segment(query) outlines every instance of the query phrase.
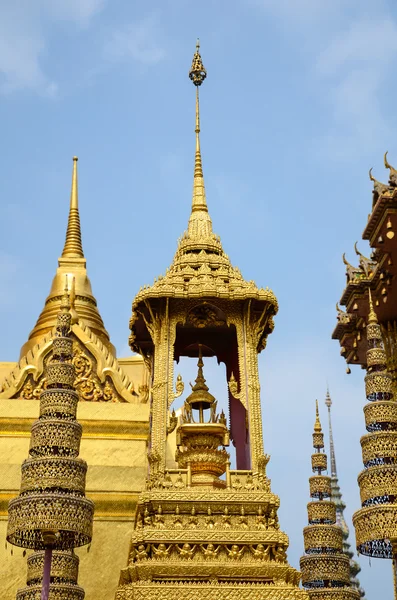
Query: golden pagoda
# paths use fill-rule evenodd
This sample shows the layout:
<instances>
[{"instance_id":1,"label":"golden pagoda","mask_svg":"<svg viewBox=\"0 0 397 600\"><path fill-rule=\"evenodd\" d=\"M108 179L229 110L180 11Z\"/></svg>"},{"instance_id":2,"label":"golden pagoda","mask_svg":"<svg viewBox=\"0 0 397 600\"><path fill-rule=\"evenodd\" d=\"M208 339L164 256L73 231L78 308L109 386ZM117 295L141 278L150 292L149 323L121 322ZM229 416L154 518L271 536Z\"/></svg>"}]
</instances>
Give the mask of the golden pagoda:
<instances>
[{"instance_id":1,"label":"golden pagoda","mask_svg":"<svg viewBox=\"0 0 397 600\"><path fill-rule=\"evenodd\" d=\"M331 477L322 474L327 468L327 455L323 452L324 444L324 438L319 417L318 404L316 400L316 416L313 437L313 445L315 452L311 457L313 476L309 479L311 502L307 505L309 524L304 530L304 539L305 555L301 557L302 582L312 600L325 600L329 599L342 600L357 600L361 597L359 591L352 587L350 579L350 562L349 557L343 550L343 530L336 521L337 509L335 504L331 499Z\"/></svg>"},{"instance_id":2,"label":"golden pagoda","mask_svg":"<svg viewBox=\"0 0 397 600\"><path fill-rule=\"evenodd\" d=\"M273 293L244 280L239 270L231 265L219 238L213 231L206 200L200 147L199 88L207 76L197 45L189 75L196 88L196 145L192 204L187 230L180 240L173 262L164 277L159 277L152 286L140 290L133 303L130 343L133 350L139 352L151 368L151 427L149 443L149 470L145 488L139 497L127 566L121 572L116 600L205 600L305 599L309 596L299 588L300 573L289 565L287 559L288 537L280 528L278 518L279 498L272 493L266 471L269 456L264 454L258 368L258 355L265 346L267 336L273 329L273 317L278 307ZM217 411L217 399L210 392L204 378L204 358L213 356L225 364L229 390L229 415ZM198 375L191 391L178 412L171 408L174 400L183 394L183 386L178 379L174 390L174 363L183 356L198 359ZM230 438L236 449L236 468L232 469L228 450ZM175 461L166 456L172 442L175 438Z\"/></svg>"},{"instance_id":3,"label":"golden pagoda","mask_svg":"<svg viewBox=\"0 0 397 600\"><path fill-rule=\"evenodd\" d=\"M78 202L77 157L74 157L69 212L65 243L62 253L58 260L58 267L43 309L27 341L22 347L18 364L6 375L0 385L0 398L14 398L29 399L38 398L45 383L43 376L44 365L49 356L58 312L60 308L65 277L71 281L72 325L72 337L74 342L73 359L77 375L76 387L83 401L138 402L140 394L116 359L114 347L111 343L98 309L96 300L92 293L91 284L87 274L86 261L83 251Z\"/></svg>"},{"instance_id":4,"label":"golden pagoda","mask_svg":"<svg viewBox=\"0 0 397 600\"><path fill-rule=\"evenodd\" d=\"M117 587L119 570L123 565L128 546L135 508L146 477L146 452L149 429L148 372L141 357L116 358L114 349L100 315L87 273L82 241L78 202L77 157L73 161L72 180L66 238L50 292L37 323L21 351L19 363L0 362L0 469L3 474L0 487L0 534L6 538L8 502L19 493L20 465L28 454L31 428L39 413L41 393L48 388L47 372L53 358L53 344L57 337L57 317L61 307L65 278L68 278L71 309L70 337L72 344L72 363L76 377L73 383L78 397L78 418L83 428L81 450L89 466L87 478L87 494L95 502L94 535L89 553L77 550L74 558L60 556L54 552L54 565L70 567L68 582L75 579L77 564L80 557L79 579L88 596L100 600L107 600L114 596ZM3 544L0 548L0 579L5 579L0 598L8 599L14 597L16 590L24 585L26 565L23 549L6 549ZM28 559L30 585L36 582L40 559L35 555ZM98 573L96 566L100 560L104 570ZM107 571L116 573L112 579L107 576ZM106 544L107 552L102 551Z\"/></svg>"},{"instance_id":5,"label":"golden pagoda","mask_svg":"<svg viewBox=\"0 0 397 600\"><path fill-rule=\"evenodd\" d=\"M366 395L368 402L364 408L366 427L368 433L360 438L364 467L358 478L362 508L353 515L353 524L355 528L357 549L362 554L379 558L391 558L397 561L397 403L394 399L392 375L386 369L386 353L383 346L381 330L372 302L371 292L369 292L369 300L370 310L366 329L368 349L367 354L367 374L365 378Z\"/></svg>"},{"instance_id":6,"label":"golden pagoda","mask_svg":"<svg viewBox=\"0 0 397 600\"><path fill-rule=\"evenodd\" d=\"M349 541L349 529L344 516L344 511L346 506L342 499L338 478L337 470L335 449L332 426L331 413L332 400L328 388L327 390L325 404L328 410L329 432L330 463L331 483L331 501L335 504L336 510L336 523L341 528L343 535L343 552L349 557L350 567L350 581L353 588L357 589L361 598L365 599L365 593L361 586L357 576L362 569L355 559Z\"/></svg>"}]
</instances>

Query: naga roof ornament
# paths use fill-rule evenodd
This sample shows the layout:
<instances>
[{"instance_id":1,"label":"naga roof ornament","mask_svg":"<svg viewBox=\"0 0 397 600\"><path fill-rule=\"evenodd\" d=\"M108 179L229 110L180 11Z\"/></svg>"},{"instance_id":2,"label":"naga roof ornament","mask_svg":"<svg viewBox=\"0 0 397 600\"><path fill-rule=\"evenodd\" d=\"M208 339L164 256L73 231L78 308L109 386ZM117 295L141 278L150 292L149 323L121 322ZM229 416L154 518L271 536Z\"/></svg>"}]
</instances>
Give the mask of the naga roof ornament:
<instances>
[{"instance_id":1,"label":"naga roof ornament","mask_svg":"<svg viewBox=\"0 0 397 600\"><path fill-rule=\"evenodd\" d=\"M389 183L392 187L396 187L397 185L397 170L389 163L387 159L388 151L386 151L384 155L384 162L385 168L389 170Z\"/></svg>"},{"instance_id":2,"label":"naga roof ornament","mask_svg":"<svg viewBox=\"0 0 397 600\"><path fill-rule=\"evenodd\" d=\"M373 183L373 207L374 207L379 197L386 193L390 187L386 184L384 184L380 182L373 177L372 172L372 167L369 171L369 177L370 179Z\"/></svg>"}]
</instances>

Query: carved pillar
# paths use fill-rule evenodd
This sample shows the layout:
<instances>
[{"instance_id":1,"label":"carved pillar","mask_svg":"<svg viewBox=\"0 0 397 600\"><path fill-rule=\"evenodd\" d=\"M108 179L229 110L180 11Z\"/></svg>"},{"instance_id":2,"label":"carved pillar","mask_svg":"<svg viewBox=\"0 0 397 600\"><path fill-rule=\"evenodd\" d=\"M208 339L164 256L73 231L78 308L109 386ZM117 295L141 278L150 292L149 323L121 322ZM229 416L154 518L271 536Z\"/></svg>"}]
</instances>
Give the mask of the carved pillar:
<instances>
[{"instance_id":1,"label":"carved pillar","mask_svg":"<svg viewBox=\"0 0 397 600\"><path fill-rule=\"evenodd\" d=\"M148 458L150 466L150 474L152 478L164 473L165 467L165 444L167 423L168 403L169 348L169 316L168 311L169 303L167 299L160 307L156 313L148 306L150 317L146 320L146 324L154 345L153 370L151 397L151 445Z\"/></svg>"}]
</instances>

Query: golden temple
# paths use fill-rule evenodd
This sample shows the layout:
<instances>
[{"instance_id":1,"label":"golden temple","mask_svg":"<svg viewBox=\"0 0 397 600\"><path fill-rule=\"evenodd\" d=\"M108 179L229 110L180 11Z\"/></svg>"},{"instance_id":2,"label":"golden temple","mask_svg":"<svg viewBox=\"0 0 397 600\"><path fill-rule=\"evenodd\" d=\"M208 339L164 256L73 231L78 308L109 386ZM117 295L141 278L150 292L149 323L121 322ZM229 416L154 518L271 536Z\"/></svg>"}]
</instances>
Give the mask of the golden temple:
<instances>
[{"instance_id":1,"label":"golden temple","mask_svg":"<svg viewBox=\"0 0 397 600\"><path fill-rule=\"evenodd\" d=\"M2 557L7 580L4 598L40 599L40 577L45 568L44 551L52 550L52 569L49 575L49 600L81 600L84 596L98 600L239 600L358 599L364 596L356 577L360 567L352 559L337 476L331 422L330 427L331 476L322 474L328 467L318 409L314 430L308 526L303 531L305 553L301 560L302 574L287 562L289 539L278 520L279 497L273 493L266 470L270 457L264 452L258 358L273 330L278 304L273 291L246 280L232 264L212 226L206 198L200 142L199 89L207 77L198 43L188 75L196 90L194 175L190 216L170 267L150 285L140 289L133 302L129 341L134 357L118 359L100 314L87 273L79 215L77 157L73 158L72 185L65 243L51 288L41 313L21 352L18 363L0 363L0 440L3 466L8 475L1 488L0 526L9 543L34 550L27 560L23 551L4 549ZM335 337L343 338L343 353L349 362L359 362L365 357L364 281L375 281L376 260L366 258L355 248L360 257L359 270L346 263L349 283L362 295L353 325L348 314L340 311ZM396 383L391 341L386 360L377 322L376 343L369 351L377 368L367 375L380 406L395 410L378 381ZM213 357L225 364L229 411L218 410L220 399L213 396L205 380L206 361ZM183 356L197 361L197 377L188 395L180 376L175 377L175 365ZM78 506L95 506L93 524L88 510L78 521L59 509L66 496ZM363 554L368 547L367 507L355 516L356 531L365 520L357 544ZM389 267L376 275L386 287L393 263L378 252L376 259ZM382 206L389 206L390 188L374 182L378 200L389 194ZM54 494L48 514L43 518L42 494ZM374 234L391 240L389 221ZM22 522L14 507L20 502L29 507ZM92 526L92 540L88 552L73 550L90 540ZM368 321L367 333L374 331L373 310ZM28 478L29 463L36 465L36 476ZM375 466L366 464L359 484ZM394 467L376 466L394 477ZM377 548L388 532L383 531L375 539ZM394 325L386 325L390 340ZM44 432L37 443L37 427ZM395 429L389 427L387 434L392 439ZM332 404L328 393L326 403L329 411ZM395 172L390 166L392 188ZM235 448L235 463L229 445ZM172 406L179 397L181 407ZM379 415L371 423L383 422ZM40 467L45 459L51 467ZM83 464L88 464L86 480ZM52 408L46 411L48 397Z\"/></svg>"}]
</instances>

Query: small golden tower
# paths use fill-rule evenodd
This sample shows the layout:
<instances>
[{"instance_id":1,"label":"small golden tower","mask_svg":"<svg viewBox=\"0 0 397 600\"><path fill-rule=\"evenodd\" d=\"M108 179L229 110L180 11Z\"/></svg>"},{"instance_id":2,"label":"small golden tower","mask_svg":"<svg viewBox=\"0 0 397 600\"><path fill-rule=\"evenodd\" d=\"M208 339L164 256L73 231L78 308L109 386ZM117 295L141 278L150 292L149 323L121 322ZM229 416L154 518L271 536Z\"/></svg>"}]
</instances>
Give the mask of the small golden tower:
<instances>
[{"instance_id":1,"label":"small golden tower","mask_svg":"<svg viewBox=\"0 0 397 600\"><path fill-rule=\"evenodd\" d=\"M196 146L192 206L187 230L180 239L173 263L164 276L139 292L133 303L130 344L151 365L151 431L149 449L149 471L146 487L139 499L127 567L121 571L117 600L258 600L305 600L308 594L299 588L300 573L287 563L288 536L280 530L278 519L279 498L271 492L266 466L270 456L264 455L257 354L265 347L267 335L273 330L272 316L277 312L277 302L273 293L244 280L239 270L232 266L219 238L213 231L206 200L200 147L199 88L207 75L197 46L189 76L196 87ZM203 372L203 357L215 356L226 365L226 375L229 385L229 416L217 412L217 402L206 385ZM184 402L179 419L171 409L172 402L184 392L178 380L174 391L174 363L182 356L198 359L198 374L191 393ZM167 440L176 427L176 467L167 460ZM231 469L227 449L230 437L235 445L237 469Z\"/></svg>"},{"instance_id":2,"label":"small golden tower","mask_svg":"<svg viewBox=\"0 0 397 600\"><path fill-rule=\"evenodd\" d=\"M369 315L366 329L368 346L367 355L367 374L365 378L366 395L368 402L364 408L366 427L368 433L361 438L361 443L364 469L358 476L362 508L353 515L353 524L355 528L357 551L365 555L380 558L397 558L397 403L393 398L393 383L391 374L386 369L386 354L383 346L381 330L372 302L371 293L369 289Z\"/></svg>"},{"instance_id":3,"label":"small golden tower","mask_svg":"<svg viewBox=\"0 0 397 600\"><path fill-rule=\"evenodd\" d=\"M331 477L322 474L327 468L327 455L323 452L324 442L318 409L318 404L316 400L316 417L313 436L313 445L315 452L311 457L312 469L315 474L309 480L311 501L307 504L309 525L304 528L304 539L305 555L301 557L300 565L302 573L302 583L308 592L310 598L314 600L324 600L328 599L343 600L358 600L360 596L358 590L351 587L349 558L343 551L343 531L336 523L336 508L335 503L329 500L331 493Z\"/></svg>"},{"instance_id":4,"label":"small golden tower","mask_svg":"<svg viewBox=\"0 0 397 600\"><path fill-rule=\"evenodd\" d=\"M84 598L84 591L77 586L78 559L73 552L73 548L91 543L94 503L85 498L86 462L78 457L82 432L82 428L76 419L78 395L74 388L75 369L72 363L72 340L70 336L71 319L69 297L66 289L63 296L57 318L56 335L53 341L53 359L46 367L47 389L42 391L40 397L40 417L32 426L29 457L22 465L22 478L19 496L9 502L7 541L23 548L46 551L33 554L28 560L28 587L18 591L17 600L39 599L43 574L47 571L47 584L51 581L50 592L58 598L74 598L78 600ZM50 567L52 550L70 552L55 552L52 573Z\"/></svg>"}]
</instances>

